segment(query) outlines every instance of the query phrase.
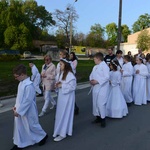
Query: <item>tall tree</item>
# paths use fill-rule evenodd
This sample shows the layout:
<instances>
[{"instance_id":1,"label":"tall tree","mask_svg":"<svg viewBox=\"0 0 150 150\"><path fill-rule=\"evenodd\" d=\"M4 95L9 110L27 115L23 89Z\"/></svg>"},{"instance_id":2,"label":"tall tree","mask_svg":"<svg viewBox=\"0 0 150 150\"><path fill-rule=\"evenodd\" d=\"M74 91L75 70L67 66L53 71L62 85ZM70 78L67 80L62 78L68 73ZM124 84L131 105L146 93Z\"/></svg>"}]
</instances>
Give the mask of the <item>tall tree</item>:
<instances>
[{"instance_id":1,"label":"tall tree","mask_svg":"<svg viewBox=\"0 0 150 150\"><path fill-rule=\"evenodd\" d=\"M70 27L71 27L70 25L72 24L72 28L74 28L74 22L76 22L78 18L78 16L74 7L69 4L68 5L66 8L66 10L62 11L63 10L56 9L54 13L53 14L56 20L56 25L59 29L63 30L66 36L66 43L68 43L69 45L70 31Z\"/></svg>"},{"instance_id":2,"label":"tall tree","mask_svg":"<svg viewBox=\"0 0 150 150\"><path fill-rule=\"evenodd\" d=\"M117 26L114 22L112 23L111 23L107 25L106 26L106 32L108 37L109 45L109 46L113 46L117 44L117 29L118 31Z\"/></svg>"},{"instance_id":3,"label":"tall tree","mask_svg":"<svg viewBox=\"0 0 150 150\"><path fill-rule=\"evenodd\" d=\"M122 30L122 35L124 42L127 42L127 38L128 36L131 32L129 28L126 24L125 24L121 26Z\"/></svg>"},{"instance_id":4,"label":"tall tree","mask_svg":"<svg viewBox=\"0 0 150 150\"><path fill-rule=\"evenodd\" d=\"M140 15L138 19L132 26L133 33L137 32L150 27L150 15L147 13L143 14L145 15Z\"/></svg>"},{"instance_id":5,"label":"tall tree","mask_svg":"<svg viewBox=\"0 0 150 150\"><path fill-rule=\"evenodd\" d=\"M137 43L137 47L138 49L142 49L142 51L147 50L149 50L150 48L150 35L148 31L149 30L144 29L146 30L141 31L141 32L138 36Z\"/></svg>"},{"instance_id":6,"label":"tall tree","mask_svg":"<svg viewBox=\"0 0 150 150\"><path fill-rule=\"evenodd\" d=\"M103 40L104 36L104 28L99 24L94 24L92 27L91 25L90 32L87 36L86 41L87 45L93 47L103 47L104 45L103 46L104 42L104 38Z\"/></svg>"}]
</instances>

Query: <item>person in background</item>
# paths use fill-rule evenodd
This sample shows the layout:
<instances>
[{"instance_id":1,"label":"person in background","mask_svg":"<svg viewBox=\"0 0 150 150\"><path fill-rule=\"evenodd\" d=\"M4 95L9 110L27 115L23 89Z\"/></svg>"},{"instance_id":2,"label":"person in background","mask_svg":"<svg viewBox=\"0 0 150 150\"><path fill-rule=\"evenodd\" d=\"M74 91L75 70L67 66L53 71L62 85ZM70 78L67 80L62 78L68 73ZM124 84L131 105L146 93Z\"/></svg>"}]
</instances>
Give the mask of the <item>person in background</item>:
<instances>
[{"instance_id":1,"label":"person in background","mask_svg":"<svg viewBox=\"0 0 150 150\"><path fill-rule=\"evenodd\" d=\"M73 72L71 67L70 62L65 59L61 59L60 61L60 65L61 75L57 74L56 79L56 84L55 86L58 90L58 96L56 112L55 118L54 135L53 133L54 141L56 141L57 142L63 140L67 135L72 136L73 128L74 109L75 99L76 80L76 78Z\"/></svg>"},{"instance_id":2,"label":"person in background","mask_svg":"<svg viewBox=\"0 0 150 150\"><path fill-rule=\"evenodd\" d=\"M121 50L117 50L116 53L116 58L113 60L118 61L119 64L118 69L119 70L122 68L123 64L123 56L122 58L123 52Z\"/></svg>"},{"instance_id":3,"label":"person in background","mask_svg":"<svg viewBox=\"0 0 150 150\"><path fill-rule=\"evenodd\" d=\"M146 62L147 60L146 65L148 69L148 73L147 82L147 99L150 103L150 56L149 52L146 56Z\"/></svg>"},{"instance_id":4,"label":"person in background","mask_svg":"<svg viewBox=\"0 0 150 150\"><path fill-rule=\"evenodd\" d=\"M74 52L71 52L70 55L70 59L72 63L73 67L74 68L72 68L75 75L76 77L76 68L78 63L78 59ZM78 115L79 113L79 108L76 103L75 101L75 113L74 111L75 115Z\"/></svg>"},{"instance_id":5,"label":"person in background","mask_svg":"<svg viewBox=\"0 0 150 150\"><path fill-rule=\"evenodd\" d=\"M131 62L134 67L135 64L135 60L133 56L132 55L131 51L128 51L127 55L130 57Z\"/></svg>"},{"instance_id":6,"label":"person in background","mask_svg":"<svg viewBox=\"0 0 150 150\"><path fill-rule=\"evenodd\" d=\"M127 115L128 114L128 110L126 102L123 95L121 91L120 85L121 81L121 74L119 70L118 72L118 67L117 62L112 60L110 64L110 70L111 68L110 75L110 90L106 106L106 116L112 118L121 118Z\"/></svg>"},{"instance_id":7,"label":"person in background","mask_svg":"<svg viewBox=\"0 0 150 150\"><path fill-rule=\"evenodd\" d=\"M136 65L134 67L134 74L133 89L133 100L135 105L138 105L147 104L147 96L146 81L148 74L148 70L146 65L144 65L141 57L137 56L136 61Z\"/></svg>"},{"instance_id":8,"label":"person in background","mask_svg":"<svg viewBox=\"0 0 150 150\"><path fill-rule=\"evenodd\" d=\"M12 149L10 150L19 150L31 145L33 145L37 143L40 145L38 146L44 145L48 137L48 136L42 128L40 124L39 123L36 102L36 94L35 89L33 85L33 82L31 82L29 77L27 75L27 71L25 66L21 64L20 64L13 69L13 74L15 79L19 81L18 89L15 106L13 107L14 119L14 130L13 139L14 145Z\"/></svg>"},{"instance_id":9,"label":"person in background","mask_svg":"<svg viewBox=\"0 0 150 150\"><path fill-rule=\"evenodd\" d=\"M146 64L146 58L144 53L142 53L140 57L142 58L143 62L143 64L147 65Z\"/></svg>"},{"instance_id":10,"label":"person in background","mask_svg":"<svg viewBox=\"0 0 150 150\"><path fill-rule=\"evenodd\" d=\"M31 69L32 74L31 78L31 82L32 81L35 88L35 91L39 94L36 96L43 96L43 94L41 90L39 84L40 86L41 81L41 77L39 72L35 64L31 61L30 63L29 61L29 66Z\"/></svg>"},{"instance_id":11,"label":"person in background","mask_svg":"<svg viewBox=\"0 0 150 150\"><path fill-rule=\"evenodd\" d=\"M109 47L111 48L108 48L108 55L105 56L104 60L108 65L108 67L111 61L112 60L116 57L113 53L113 47Z\"/></svg>"},{"instance_id":12,"label":"person in background","mask_svg":"<svg viewBox=\"0 0 150 150\"><path fill-rule=\"evenodd\" d=\"M43 87L44 95L44 100L45 100L41 113L39 114L39 118L40 117L44 116L46 112L50 102L52 103L53 107L54 109L54 107L56 104L56 103L52 96L51 95L51 91L54 90L55 81L56 71L55 66L52 62L52 59L50 55L45 55L44 58L45 63L42 67L41 75Z\"/></svg>"},{"instance_id":13,"label":"person in background","mask_svg":"<svg viewBox=\"0 0 150 150\"><path fill-rule=\"evenodd\" d=\"M97 118L91 123L101 123L101 127L105 127L106 125L105 119L106 115L106 103L108 98L109 88L109 69L108 65L104 62L104 58L102 53L99 52L94 55L94 61L96 65L94 66L89 78L90 82L90 83L92 86L92 91L93 109L93 115Z\"/></svg>"},{"instance_id":14,"label":"person in background","mask_svg":"<svg viewBox=\"0 0 150 150\"><path fill-rule=\"evenodd\" d=\"M123 94L125 99L128 106L130 106L133 101L132 93L132 89L133 73L133 67L131 63L131 57L129 55L125 55L124 58L124 64L121 70L120 71L122 75L121 88Z\"/></svg>"}]
</instances>

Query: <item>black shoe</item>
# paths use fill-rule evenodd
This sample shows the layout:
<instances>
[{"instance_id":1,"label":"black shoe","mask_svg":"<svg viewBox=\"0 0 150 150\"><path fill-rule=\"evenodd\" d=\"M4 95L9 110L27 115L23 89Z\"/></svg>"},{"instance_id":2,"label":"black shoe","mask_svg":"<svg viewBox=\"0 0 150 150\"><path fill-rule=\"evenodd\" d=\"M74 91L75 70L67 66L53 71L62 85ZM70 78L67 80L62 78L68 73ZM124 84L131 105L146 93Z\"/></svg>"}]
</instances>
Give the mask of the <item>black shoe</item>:
<instances>
[{"instance_id":1,"label":"black shoe","mask_svg":"<svg viewBox=\"0 0 150 150\"><path fill-rule=\"evenodd\" d=\"M97 123L101 123L101 119L98 115L94 121L92 121L93 124Z\"/></svg>"},{"instance_id":2,"label":"black shoe","mask_svg":"<svg viewBox=\"0 0 150 150\"><path fill-rule=\"evenodd\" d=\"M20 148L16 145L15 144L12 148L12 149L9 150L22 150L24 148Z\"/></svg>"},{"instance_id":3,"label":"black shoe","mask_svg":"<svg viewBox=\"0 0 150 150\"><path fill-rule=\"evenodd\" d=\"M101 127L103 128L107 127L106 126L105 118L103 119L101 119Z\"/></svg>"},{"instance_id":4,"label":"black shoe","mask_svg":"<svg viewBox=\"0 0 150 150\"><path fill-rule=\"evenodd\" d=\"M39 145L40 146L41 146L45 144L48 137L48 135L47 135L38 143Z\"/></svg>"},{"instance_id":5,"label":"black shoe","mask_svg":"<svg viewBox=\"0 0 150 150\"><path fill-rule=\"evenodd\" d=\"M44 95L42 94L38 94L37 97L42 97Z\"/></svg>"},{"instance_id":6,"label":"black shoe","mask_svg":"<svg viewBox=\"0 0 150 150\"><path fill-rule=\"evenodd\" d=\"M76 108L74 111L74 115L78 115L79 113L79 108Z\"/></svg>"},{"instance_id":7,"label":"black shoe","mask_svg":"<svg viewBox=\"0 0 150 150\"><path fill-rule=\"evenodd\" d=\"M133 103L127 103L127 105L129 108L132 104Z\"/></svg>"}]
</instances>

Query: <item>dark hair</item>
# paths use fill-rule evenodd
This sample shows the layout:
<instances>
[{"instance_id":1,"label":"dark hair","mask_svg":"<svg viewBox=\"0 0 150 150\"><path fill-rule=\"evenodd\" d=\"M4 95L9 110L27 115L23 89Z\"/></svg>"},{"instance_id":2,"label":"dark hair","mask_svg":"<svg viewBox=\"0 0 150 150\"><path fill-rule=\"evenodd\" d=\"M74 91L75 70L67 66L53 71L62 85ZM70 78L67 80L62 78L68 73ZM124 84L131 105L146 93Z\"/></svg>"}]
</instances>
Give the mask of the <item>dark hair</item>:
<instances>
[{"instance_id":1,"label":"dark hair","mask_svg":"<svg viewBox=\"0 0 150 150\"><path fill-rule=\"evenodd\" d=\"M150 53L147 53L145 59L148 61L150 58Z\"/></svg>"},{"instance_id":2,"label":"dark hair","mask_svg":"<svg viewBox=\"0 0 150 150\"><path fill-rule=\"evenodd\" d=\"M22 74L27 74L27 69L25 65L21 64L20 64L13 69L13 74L21 75Z\"/></svg>"},{"instance_id":3,"label":"dark hair","mask_svg":"<svg viewBox=\"0 0 150 150\"><path fill-rule=\"evenodd\" d=\"M124 55L124 59L125 59L129 62L131 62L131 57L128 55Z\"/></svg>"},{"instance_id":4,"label":"dark hair","mask_svg":"<svg viewBox=\"0 0 150 150\"><path fill-rule=\"evenodd\" d=\"M111 66L112 64L113 70L117 71L117 68L119 64L118 65L118 61L114 60L113 59L110 63Z\"/></svg>"},{"instance_id":5,"label":"dark hair","mask_svg":"<svg viewBox=\"0 0 150 150\"><path fill-rule=\"evenodd\" d=\"M102 62L104 59L104 57L102 53L100 52L96 53L94 56L95 58L99 58Z\"/></svg>"},{"instance_id":6,"label":"dark hair","mask_svg":"<svg viewBox=\"0 0 150 150\"><path fill-rule=\"evenodd\" d=\"M63 59L69 59L69 54L67 50L61 50L58 52L61 52L64 56L65 54L65 58Z\"/></svg>"},{"instance_id":7,"label":"dark hair","mask_svg":"<svg viewBox=\"0 0 150 150\"><path fill-rule=\"evenodd\" d=\"M77 57L74 52L71 52L70 55L72 54L73 55L73 59L72 57L71 61L77 60Z\"/></svg>"},{"instance_id":8,"label":"dark hair","mask_svg":"<svg viewBox=\"0 0 150 150\"><path fill-rule=\"evenodd\" d=\"M116 55L118 54L122 54L124 53L120 50L117 50Z\"/></svg>"},{"instance_id":9,"label":"dark hair","mask_svg":"<svg viewBox=\"0 0 150 150\"><path fill-rule=\"evenodd\" d=\"M131 55L131 51L128 51L128 56L130 52Z\"/></svg>"},{"instance_id":10,"label":"dark hair","mask_svg":"<svg viewBox=\"0 0 150 150\"><path fill-rule=\"evenodd\" d=\"M108 51L109 49L113 51L114 47L110 47L109 46Z\"/></svg>"},{"instance_id":11,"label":"dark hair","mask_svg":"<svg viewBox=\"0 0 150 150\"><path fill-rule=\"evenodd\" d=\"M64 65L64 70L62 80L65 80L68 73L68 72L72 72L74 74L72 70L71 64L69 62L65 62L69 60L63 61L65 60L61 59L60 62L63 62L65 66Z\"/></svg>"}]
</instances>

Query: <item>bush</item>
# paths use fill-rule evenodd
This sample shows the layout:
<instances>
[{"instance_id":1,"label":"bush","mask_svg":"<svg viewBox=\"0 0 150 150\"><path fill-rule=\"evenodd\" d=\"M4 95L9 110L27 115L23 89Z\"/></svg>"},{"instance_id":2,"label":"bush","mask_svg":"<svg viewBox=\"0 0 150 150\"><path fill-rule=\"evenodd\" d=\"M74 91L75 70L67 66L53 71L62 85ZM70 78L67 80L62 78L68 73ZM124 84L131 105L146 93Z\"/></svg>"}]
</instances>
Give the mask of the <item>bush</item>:
<instances>
[{"instance_id":1,"label":"bush","mask_svg":"<svg viewBox=\"0 0 150 150\"><path fill-rule=\"evenodd\" d=\"M1 55L0 56L0 61L9 61L20 60L21 56L22 55L15 55L7 54L3 54Z\"/></svg>"}]
</instances>

